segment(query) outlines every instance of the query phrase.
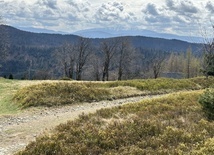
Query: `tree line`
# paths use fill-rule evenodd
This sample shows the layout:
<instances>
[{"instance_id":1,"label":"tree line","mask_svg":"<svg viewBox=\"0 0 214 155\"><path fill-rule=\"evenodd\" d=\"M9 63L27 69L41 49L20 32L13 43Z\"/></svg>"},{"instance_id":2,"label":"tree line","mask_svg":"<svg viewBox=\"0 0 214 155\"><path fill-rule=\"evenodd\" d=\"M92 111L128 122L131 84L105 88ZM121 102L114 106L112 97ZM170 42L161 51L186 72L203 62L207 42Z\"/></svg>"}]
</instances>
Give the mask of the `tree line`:
<instances>
[{"instance_id":1,"label":"tree line","mask_svg":"<svg viewBox=\"0 0 214 155\"><path fill-rule=\"evenodd\" d=\"M90 39L84 38L81 37L76 43L65 43L60 47L54 51L53 56L59 69L62 71L63 69L63 76L73 79L82 80L83 74L86 74L95 80L109 81L110 77L110 72L117 69L117 75L117 79L120 80L124 77L128 75L131 64L134 61L135 51L130 42L127 38L118 38L108 39L100 44L98 47L92 46Z\"/></svg>"},{"instance_id":2,"label":"tree line","mask_svg":"<svg viewBox=\"0 0 214 155\"><path fill-rule=\"evenodd\" d=\"M202 70L203 61L202 57L195 55L190 46L186 51L180 52L168 52L155 49L150 49L134 48L132 44L127 37L121 37L115 38L108 39L102 42L96 47L92 45L89 39L85 38L81 38L75 43L66 43L54 51L53 58L54 56L57 66L57 70L63 72L63 76L69 78L77 80L83 80L82 77L87 79L100 81L133 79L134 78L157 78L161 76L168 76L165 74L171 75L168 77L177 78L179 77L174 75L180 75L179 78L189 78L198 76L202 75L201 68Z\"/></svg>"},{"instance_id":3,"label":"tree line","mask_svg":"<svg viewBox=\"0 0 214 155\"><path fill-rule=\"evenodd\" d=\"M171 51L165 51L153 48L147 49L140 47L133 47L133 42L129 40L129 37L123 37L104 39L101 42L95 43L90 39L80 37L75 41L67 41L58 47L48 47L44 46L38 47L22 45L10 45L6 32L1 29L0 44L0 63L2 66L1 70L8 72L7 76L16 72L15 78L18 77L24 79L55 79L61 77L69 79L82 80L94 80L98 81L121 80L141 78L157 78L161 76L165 77L180 78L189 78L201 75L205 75L206 77L214 75L214 38L205 40L204 46L200 55L196 55L196 52L189 47L186 51L175 52Z\"/></svg>"}]
</instances>

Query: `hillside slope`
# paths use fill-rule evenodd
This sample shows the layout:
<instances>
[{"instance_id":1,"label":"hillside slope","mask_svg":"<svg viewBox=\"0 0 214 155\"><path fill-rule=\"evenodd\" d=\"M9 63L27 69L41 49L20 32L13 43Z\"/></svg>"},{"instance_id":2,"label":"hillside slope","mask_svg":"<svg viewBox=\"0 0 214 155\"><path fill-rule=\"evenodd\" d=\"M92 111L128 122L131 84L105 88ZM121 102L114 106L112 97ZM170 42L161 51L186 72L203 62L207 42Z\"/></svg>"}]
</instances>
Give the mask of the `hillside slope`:
<instances>
[{"instance_id":1,"label":"hillside slope","mask_svg":"<svg viewBox=\"0 0 214 155\"><path fill-rule=\"evenodd\" d=\"M15 78L22 79L20 78L29 79L37 78L37 74L44 76L43 79L48 78L58 78L63 76L63 71L60 60L56 57L54 52L65 43L75 44L79 40L80 36L70 35L54 34L36 33L28 32L19 30L15 28L8 26L0 26L0 33L6 33L9 45L8 54L8 58L1 62L0 63L2 66L0 69L0 76L7 76L7 77L11 74L13 74ZM133 47L137 52L135 58L136 65L141 65L142 59L147 59L146 54L151 50L155 50L170 54L172 52L185 52L190 46L194 54L199 54L203 45L199 44L190 43L178 40L170 40L158 38L154 38L141 36L128 36L126 37L120 37L123 38L129 38L128 39ZM112 38L104 39L100 39L90 39L92 49L91 54L98 57L100 65L102 65L102 61L101 57L103 56L100 47L102 42L113 39ZM87 63L85 68L90 67L90 70L94 62L91 56L91 62ZM147 56L151 57L153 55L149 53ZM114 70L115 66L111 66L112 70ZM102 68L102 66L99 67Z\"/></svg>"},{"instance_id":2,"label":"hillside slope","mask_svg":"<svg viewBox=\"0 0 214 155\"><path fill-rule=\"evenodd\" d=\"M83 114L77 119L73 121L69 121L56 127L51 133L48 131L27 146L23 152L16 153L20 155L29 155L33 154L37 155L44 154L113 154L121 154L125 155L132 154L149 154L153 155L172 154L201 154L212 155L213 149L214 123L207 121L203 114L202 110L197 101L201 92L195 92L186 92L168 95L154 99L141 100L141 101L133 104L129 104L108 109L102 109L93 114Z\"/></svg>"},{"instance_id":3,"label":"hillside slope","mask_svg":"<svg viewBox=\"0 0 214 155\"><path fill-rule=\"evenodd\" d=\"M38 47L43 46L52 47L56 47L61 45L66 42L75 42L80 37L76 35L49 34L43 33L34 33L20 30L10 26L8 26L0 25L0 30L3 30L7 32L11 45L28 46L32 47L33 46ZM194 52L200 48L200 44L191 43L179 40L173 39L165 39L149 37L141 36L130 36L129 38L135 47L137 48L141 47L142 48L148 48L148 49L152 48L161 50L166 51L186 51L187 48L191 46ZM95 44L99 43L107 39L95 39L91 38L91 41Z\"/></svg>"}]
</instances>

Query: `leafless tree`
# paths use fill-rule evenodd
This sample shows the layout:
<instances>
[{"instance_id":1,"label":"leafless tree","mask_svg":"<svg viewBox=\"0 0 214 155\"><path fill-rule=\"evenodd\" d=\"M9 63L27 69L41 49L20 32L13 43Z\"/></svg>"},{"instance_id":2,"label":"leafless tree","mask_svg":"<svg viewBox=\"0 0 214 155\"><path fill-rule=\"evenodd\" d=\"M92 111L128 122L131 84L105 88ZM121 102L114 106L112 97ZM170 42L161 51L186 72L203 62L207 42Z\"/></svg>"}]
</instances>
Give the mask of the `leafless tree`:
<instances>
[{"instance_id":1,"label":"leafless tree","mask_svg":"<svg viewBox=\"0 0 214 155\"><path fill-rule=\"evenodd\" d=\"M208 77L209 75L214 76L214 24L212 24L211 36L206 33L208 32L204 31L203 35L204 39L204 59L203 68L203 72L208 79Z\"/></svg>"},{"instance_id":2,"label":"leafless tree","mask_svg":"<svg viewBox=\"0 0 214 155\"><path fill-rule=\"evenodd\" d=\"M155 50L153 53L154 53L154 54L151 60L152 70L153 68L153 74L155 79L158 78L161 72L164 60L165 60L165 57L164 52Z\"/></svg>"},{"instance_id":3,"label":"leafless tree","mask_svg":"<svg viewBox=\"0 0 214 155\"><path fill-rule=\"evenodd\" d=\"M104 59L102 75L102 81L108 81L109 79L109 72L110 64L114 55L115 55L117 50L118 44L118 42L119 44L118 39L111 39L107 40L103 42L102 41L101 47L101 51L102 51L104 55Z\"/></svg>"},{"instance_id":4,"label":"leafless tree","mask_svg":"<svg viewBox=\"0 0 214 155\"><path fill-rule=\"evenodd\" d=\"M186 56L186 66L187 74L187 78L190 78L191 62L192 53L192 49L190 47L187 49Z\"/></svg>"},{"instance_id":5,"label":"leafless tree","mask_svg":"<svg viewBox=\"0 0 214 155\"><path fill-rule=\"evenodd\" d=\"M78 41L76 45L77 60L76 61L76 78L77 80L81 80L82 78L83 67L84 67L91 52L91 44L89 39L85 38L83 38L81 37Z\"/></svg>"},{"instance_id":6,"label":"leafless tree","mask_svg":"<svg viewBox=\"0 0 214 155\"><path fill-rule=\"evenodd\" d=\"M102 60L98 55L101 53L97 54L93 53L90 58L90 62L92 70L91 72L92 76L93 79L97 81L100 81L101 80L102 66Z\"/></svg>"},{"instance_id":7,"label":"leafless tree","mask_svg":"<svg viewBox=\"0 0 214 155\"><path fill-rule=\"evenodd\" d=\"M129 40L127 39L129 38L120 38L117 50L118 52L118 80L122 80L122 76L123 76L125 72L129 72L129 71L131 64L132 61L134 56L134 49L131 44Z\"/></svg>"},{"instance_id":8,"label":"leafless tree","mask_svg":"<svg viewBox=\"0 0 214 155\"><path fill-rule=\"evenodd\" d=\"M54 56L56 57L58 64L60 64L59 66L63 68L64 76L70 78L74 78L75 58L76 60L75 48L73 44L67 43L65 43L54 52Z\"/></svg>"}]
</instances>

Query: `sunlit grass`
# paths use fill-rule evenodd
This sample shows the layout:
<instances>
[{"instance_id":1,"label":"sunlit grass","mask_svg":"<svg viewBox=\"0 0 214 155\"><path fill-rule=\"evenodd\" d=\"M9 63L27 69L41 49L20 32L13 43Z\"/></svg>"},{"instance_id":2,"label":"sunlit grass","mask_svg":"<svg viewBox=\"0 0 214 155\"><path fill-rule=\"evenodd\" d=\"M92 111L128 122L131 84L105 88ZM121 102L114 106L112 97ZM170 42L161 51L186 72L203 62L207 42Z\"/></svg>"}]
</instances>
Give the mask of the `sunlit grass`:
<instances>
[{"instance_id":1,"label":"sunlit grass","mask_svg":"<svg viewBox=\"0 0 214 155\"><path fill-rule=\"evenodd\" d=\"M182 79L178 80L174 79L167 79L163 78L157 79L138 80L116 81L103 82L75 81L70 81L48 80L44 81L14 80L8 80L1 78L0 81L0 115L7 114L17 113L20 109L25 108L32 106L51 106L84 102L90 102L102 100L110 100L119 98L123 98L135 96L146 95L152 95L168 93L185 90L191 90L202 89L211 86L214 82L214 78L210 78L207 80L204 78ZM75 86L78 91L73 89ZM74 85L74 87L71 86Z\"/></svg>"},{"instance_id":2,"label":"sunlit grass","mask_svg":"<svg viewBox=\"0 0 214 155\"><path fill-rule=\"evenodd\" d=\"M5 80L1 78L0 79L0 115L3 114L5 114L16 113L18 109L18 106L13 103L12 98L14 94L17 89L17 87L15 83L14 85L14 81L9 80Z\"/></svg>"},{"instance_id":3,"label":"sunlit grass","mask_svg":"<svg viewBox=\"0 0 214 155\"><path fill-rule=\"evenodd\" d=\"M50 133L40 136L36 141L29 144L24 151L17 154L24 155L55 154L59 154L63 155L68 154L105 154L105 155L109 154L113 155L120 154L126 155L133 154L147 155L148 154L154 155L171 154L202 154L211 155L214 150L213 146L214 126L214 122L207 121L203 114L202 108L198 102L198 99L202 91L193 91L191 92L186 92L170 94L157 99L150 100L129 104L108 109L104 109L98 110L95 114L81 115L78 120L68 122L60 125Z\"/></svg>"},{"instance_id":4,"label":"sunlit grass","mask_svg":"<svg viewBox=\"0 0 214 155\"><path fill-rule=\"evenodd\" d=\"M183 90L196 90L204 88L202 81L206 79L200 79L200 84L196 83L193 79L181 79L179 80L175 79L171 79L161 78L159 79L135 80L120 81L104 82L85 82L65 81L45 82L45 83L33 85L19 90L15 95L14 99L20 106L24 108L32 106L52 106L70 104L84 102L90 102L104 100L108 100L143 95L154 95L175 92ZM213 81L205 81L208 83Z\"/></svg>"},{"instance_id":5,"label":"sunlit grass","mask_svg":"<svg viewBox=\"0 0 214 155\"><path fill-rule=\"evenodd\" d=\"M26 87L33 84L40 83L40 81L25 81L15 80L11 80L0 78L0 115L14 114L20 111L20 107L13 101L13 97L16 92L20 89L24 87Z\"/></svg>"}]
</instances>

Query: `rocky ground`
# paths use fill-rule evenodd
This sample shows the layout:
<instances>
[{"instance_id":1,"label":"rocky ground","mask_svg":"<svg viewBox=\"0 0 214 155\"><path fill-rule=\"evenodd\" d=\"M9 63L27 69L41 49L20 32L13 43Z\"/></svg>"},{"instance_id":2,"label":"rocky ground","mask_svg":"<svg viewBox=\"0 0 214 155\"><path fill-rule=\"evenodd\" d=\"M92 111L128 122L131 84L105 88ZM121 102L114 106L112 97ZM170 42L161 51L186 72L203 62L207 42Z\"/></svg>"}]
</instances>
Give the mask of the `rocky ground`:
<instances>
[{"instance_id":1,"label":"rocky ground","mask_svg":"<svg viewBox=\"0 0 214 155\"><path fill-rule=\"evenodd\" d=\"M44 108L31 108L26 110L19 114L13 115L4 116L0 116L0 155L9 155L13 154L18 151L25 148L25 147L29 142L34 140L39 135L45 132L48 132L60 123L64 123L69 120L73 120L83 113L87 114L88 113L94 112L99 109L111 107L132 102L136 102L144 99L153 98L154 96L147 96L148 97L136 97L124 99L115 100L111 101L104 101L74 105L60 107ZM156 98L161 96L155 96Z\"/></svg>"}]
</instances>

